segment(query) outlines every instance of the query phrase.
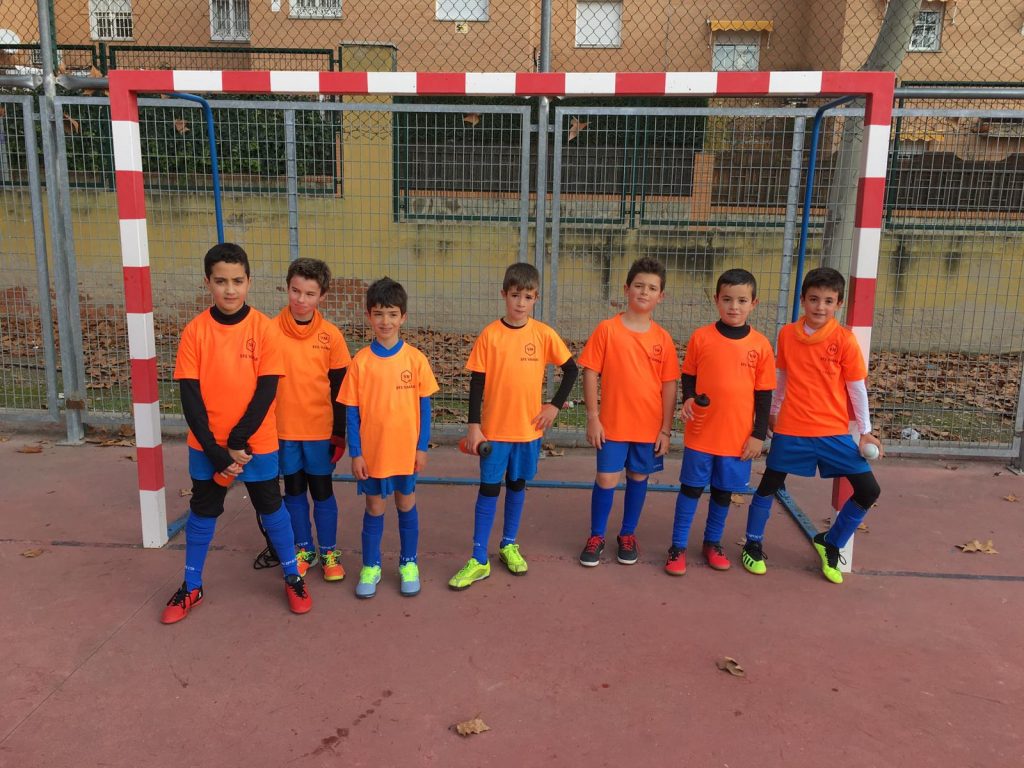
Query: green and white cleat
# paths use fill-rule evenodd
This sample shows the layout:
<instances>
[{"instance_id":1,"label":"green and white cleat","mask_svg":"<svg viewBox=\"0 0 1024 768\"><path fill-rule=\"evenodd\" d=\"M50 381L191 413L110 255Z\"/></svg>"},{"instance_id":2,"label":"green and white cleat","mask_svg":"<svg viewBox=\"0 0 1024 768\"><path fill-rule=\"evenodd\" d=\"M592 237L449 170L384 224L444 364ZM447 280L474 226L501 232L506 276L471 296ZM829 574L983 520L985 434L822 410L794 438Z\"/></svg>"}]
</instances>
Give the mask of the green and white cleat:
<instances>
[{"instance_id":1,"label":"green and white cleat","mask_svg":"<svg viewBox=\"0 0 1024 768\"><path fill-rule=\"evenodd\" d=\"M376 587L381 579L381 567L379 566L363 566L360 571L359 580L356 586L355 591L357 598L366 599L374 597L376 593Z\"/></svg>"},{"instance_id":2,"label":"green and white cleat","mask_svg":"<svg viewBox=\"0 0 1024 768\"><path fill-rule=\"evenodd\" d=\"M411 561L399 566L400 584L400 592L402 596L410 597L419 594L421 586L420 583L419 571L417 563Z\"/></svg>"},{"instance_id":3,"label":"green and white cleat","mask_svg":"<svg viewBox=\"0 0 1024 768\"><path fill-rule=\"evenodd\" d=\"M488 578L491 570L489 562L481 564L474 558L470 558L466 564L449 580L448 584L451 589L456 590L463 590L469 587L475 582Z\"/></svg>"}]
</instances>

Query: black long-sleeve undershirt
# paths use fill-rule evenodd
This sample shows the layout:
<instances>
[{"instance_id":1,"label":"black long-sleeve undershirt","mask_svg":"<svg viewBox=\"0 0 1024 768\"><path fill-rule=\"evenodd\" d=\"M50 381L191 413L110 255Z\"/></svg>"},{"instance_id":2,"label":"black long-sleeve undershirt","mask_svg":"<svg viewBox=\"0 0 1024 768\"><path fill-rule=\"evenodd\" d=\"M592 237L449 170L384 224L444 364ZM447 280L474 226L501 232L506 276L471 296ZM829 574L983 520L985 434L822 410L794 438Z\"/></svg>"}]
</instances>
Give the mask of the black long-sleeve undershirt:
<instances>
[{"instance_id":1,"label":"black long-sleeve undershirt","mask_svg":"<svg viewBox=\"0 0 1024 768\"><path fill-rule=\"evenodd\" d=\"M201 445L203 452L210 461L216 471L222 471L233 463L231 458L226 449L218 445L209 427L208 414L202 399L199 380L194 379L181 379L179 383L180 398L185 419L191 431Z\"/></svg>"},{"instance_id":2,"label":"black long-sleeve undershirt","mask_svg":"<svg viewBox=\"0 0 1024 768\"><path fill-rule=\"evenodd\" d=\"M327 372L330 385L331 398L333 417L333 424L332 433L335 437L344 438L346 434L346 408L344 404L338 402L337 398L345 376L347 371L347 367L343 368L331 369Z\"/></svg>"},{"instance_id":3,"label":"black long-sleeve undershirt","mask_svg":"<svg viewBox=\"0 0 1024 768\"><path fill-rule=\"evenodd\" d=\"M244 450L249 439L258 430L275 398L279 379L278 375L258 376L254 394L242 417L228 435L227 445L230 450Z\"/></svg>"}]
</instances>

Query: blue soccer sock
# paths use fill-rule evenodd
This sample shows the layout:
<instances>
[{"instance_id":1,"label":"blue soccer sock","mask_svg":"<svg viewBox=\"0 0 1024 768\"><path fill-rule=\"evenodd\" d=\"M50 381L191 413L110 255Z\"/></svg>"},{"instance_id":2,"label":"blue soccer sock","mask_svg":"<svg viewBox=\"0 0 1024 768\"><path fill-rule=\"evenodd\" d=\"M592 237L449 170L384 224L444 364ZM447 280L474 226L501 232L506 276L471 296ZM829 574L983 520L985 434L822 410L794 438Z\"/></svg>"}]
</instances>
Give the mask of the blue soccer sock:
<instances>
[{"instance_id":1,"label":"blue soccer sock","mask_svg":"<svg viewBox=\"0 0 1024 768\"><path fill-rule=\"evenodd\" d=\"M303 549L312 550L312 533L309 513L310 509L307 495L304 493L300 495L284 495L283 500L291 522L295 544Z\"/></svg>"},{"instance_id":2,"label":"blue soccer sock","mask_svg":"<svg viewBox=\"0 0 1024 768\"><path fill-rule=\"evenodd\" d=\"M704 535L704 541L711 542L721 542L729 509L729 504L723 505L716 503L713 498L709 502L708 515Z\"/></svg>"},{"instance_id":3,"label":"blue soccer sock","mask_svg":"<svg viewBox=\"0 0 1024 768\"><path fill-rule=\"evenodd\" d=\"M191 511L185 526L185 535L186 539L185 554L184 581L189 591L202 587L202 574L207 554L214 534L217 518L200 516Z\"/></svg>"},{"instance_id":4,"label":"blue soccer sock","mask_svg":"<svg viewBox=\"0 0 1024 768\"><path fill-rule=\"evenodd\" d=\"M482 564L488 563L488 543L496 512L497 504L497 497L487 496L478 493L474 517L473 552L472 557Z\"/></svg>"},{"instance_id":5,"label":"blue soccer sock","mask_svg":"<svg viewBox=\"0 0 1024 768\"><path fill-rule=\"evenodd\" d=\"M398 522L400 538L400 565L417 561L418 536L419 532L418 515L417 507L415 505L408 511L398 511Z\"/></svg>"},{"instance_id":6,"label":"blue soccer sock","mask_svg":"<svg viewBox=\"0 0 1024 768\"><path fill-rule=\"evenodd\" d=\"M338 507L336 497L332 494L325 499L313 501L313 513L316 529L317 541L320 553L322 554L334 549L337 544L338 514Z\"/></svg>"},{"instance_id":7,"label":"blue soccer sock","mask_svg":"<svg viewBox=\"0 0 1024 768\"><path fill-rule=\"evenodd\" d=\"M774 495L764 496L754 493L748 511L748 517L745 537L747 542L762 542L774 499Z\"/></svg>"},{"instance_id":8,"label":"blue soccer sock","mask_svg":"<svg viewBox=\"0 0 1024 768\"><path fill-rule=\"evenodd\" d=\"M614 499L615 488L602 488L595 482L592 489L591 506L591 536L605 537L607 525Z\"/></svg>"},{"instance_id":9,"label":"blue soccer sock","mask_svg":"<svg viewBox=\"0 0 1024 768\"><path fill-rule=\"evenodd\" d=\"M381 543L384 525L384 515L373 516L369 511L364 511L362 537L362 561L364 567L380 566L381 562Z\"/></svg>"},{"instance_id":10,"label":"blue soccer sock","mask_svg":"<svg viewBox=\"0 0 1024 768\"><path fill-rule=\"evenodd\" d=\"M672 539L672 545L678 548L685 549L687 545L691 526L701 497L693 498L681 492L677 496L674 517Z\"/></svg>"},{"instance_id":11,"label":"blue soccer sock","mask_svg":"<svg viewBox=\"0 0 1024 768\"><path fill-rule=\"evenodd\" d=\"M295 543L289 516L283 503L276 512L261 515L260 518L267 536L281 560L281 565L285 576L298 575L297 561L295 555Z\"/></svg>"},{"instance_id":12,"label":"blue soccer sock","mask_svg":"<svg viewBox=\"0 0 1024 768\"><path fill-rule=\"evenodd\" d=\"M836 517L835 521L825 536L825 541L841 549L847 544L868 512L850 498L842 507Z\"/></svg>"},{"instance_id":13,"label":"blue soccer sock","mask_svg":"<svg viewBox=\"0 0 1024 768\"><path fill-rule=\"evenodd\" d=\"M517 537L525 501L525 489L516 491L506 488L504 504L503 536L498 546L503 547L515 542Z\"/></svg>"},{"instance_id":14,"label":"blue soccer sock","mask_svg":"<svg viewBox=\"0 0 1024 768\"><path fill-rule=\"evenodd\" d=\"M642 512L646 497L648 485L648 478L638 481L627 477L624 499L624 507L623 520L619 536L625 536L634 534Z\"/></svg>"}]
</instances>

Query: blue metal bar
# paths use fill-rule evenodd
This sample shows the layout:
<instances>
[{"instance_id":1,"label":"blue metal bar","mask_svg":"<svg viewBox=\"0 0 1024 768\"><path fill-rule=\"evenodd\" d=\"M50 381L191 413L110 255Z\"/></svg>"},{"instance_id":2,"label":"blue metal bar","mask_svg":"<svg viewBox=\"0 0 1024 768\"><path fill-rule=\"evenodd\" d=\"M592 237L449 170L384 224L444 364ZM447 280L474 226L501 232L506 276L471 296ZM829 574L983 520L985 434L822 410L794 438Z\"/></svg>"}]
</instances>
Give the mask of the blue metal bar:
<instances>
[{"instance_id":1,"label":"blue metal bar","mask_svg":"<svg viewBox=\"0 0 1024 768\"><path fill-rule=\"evenodd\" d=\"M187 522L190 512L186 511L185 514L168 524L167 531L169 540L175 537L179 532L183 530Z\"/></svg>"},{"instance_id":2,"label":"blue metal bar","mask_svg":"<svg viewBox=\"0 0 1024 768\"><path fill-rule=\"evenodd\" d=\"M211 161L211 172L213 187L217 233L217 240L219 244L225 242L221 191L214 119L211 106L207 100L199 96L183 93L173 93L174 97L194 102L202 106L206 120Z\"/></svg>"},{"instance_id":3,"label":"blue metal bar","mask_svg":"<svg viewBox=\"0 0 1024 768\"><path fill-rule=\"evenodd\" d=\"M806 514L799 506L790 494L784 489L780 489L776 494L776 498L789 513L801 528L807 537L812 540L819 532L817 528Z\"/></svg>"},{"instance_id":4,"label":"blue metal bar","mask_svg":"<svg viewBox=\"0 0 1024 768\"><path fill-rule=\"evenodd\" d=\"M792 306L791 321L795 322L799 317L800 293L806 254L806 248L813 191L813 180L816 167L820 128L826 111L854 100L857 96L850 95L842 97L819 107L816 111L814 116L802 215L800 236Z\"/></svg>"}]
</instances>

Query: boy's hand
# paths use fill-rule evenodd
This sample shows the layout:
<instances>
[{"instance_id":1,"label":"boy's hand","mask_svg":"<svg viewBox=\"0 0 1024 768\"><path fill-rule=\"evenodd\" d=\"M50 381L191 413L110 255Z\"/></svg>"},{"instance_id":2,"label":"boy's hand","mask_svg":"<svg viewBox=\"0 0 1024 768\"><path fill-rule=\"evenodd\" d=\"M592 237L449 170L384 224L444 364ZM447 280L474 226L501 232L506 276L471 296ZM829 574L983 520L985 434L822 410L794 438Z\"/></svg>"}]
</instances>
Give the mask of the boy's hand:
<instances>
[{"instance_id":1,"label":"boy's hand","mask_svg":"<svg viewBox=\"0 0 1024 768\"><path fill-rule=\"evenodd\" d=\"M365 459L361 456L357 457L353 457L351 461L352 475L358 480L367 480L369 477Z\"/></svg>"},{"instance_id":2,"label":"boy's hand","mask_svg":"<svg viewBox=\"0 0 1024 768\"><path fill-rule=\"evenodd\" d=\"M344 455L346 448L346 443L345 438L334 434L330 439L329 449L331 458L330 460L332 464L337 464Z\"/></svg>"},{"instance_id":3,"label":"boy's hand","mask_svg":"<svg viewBox=\"0 0 1024 768\"><path fill-rule=\"evenodd\" d=\"M478 448L480 443L486 441L486 437L483 433L480 425L475 423L469 423L467 427L466 446L474 455L478 455Z\"/></svg>"},{"instance_id":4,"label":"boy's hand","mask_svg":"<svg viewBox=\"0 0 1024 768\"><path fill-rule=\"evenodd\" d=\"M878 458L883 458L885 454L882 444L879 439L869 433L861 435L858 448L861 454L863 455L863 449L866 444L873 444L879 449Z\"/></svg>"},{"instance_id":5,"label":"boy's hand","mask_svg":"<svg viewBox=\"0 0 1024 768\"><path fill-rule=\"evenodd\" d=\"M428 453L425 451L416 450L415 467L415 472L422 472L426 468L428 461Z\"/></svg>"},{"instance_id":6,"label":"boy's hand","mask_svg":"<svg viewBox=\"0 0 1024 768\"><path fill-rule=\"evenodd\" d=\"M663 434L665 433L660 431L655 441L655 457L662 457L667 455L670 449L670 436Z\"/></svg>"},{"instance_id":7,"label":"boy's hand","mask_svg":"<svg viewBox=\"0 0 1024 768\"><path fill-rule=\"evenodd\" d=\"M588 443L593 447L598 450L602 448L606 438L603 426L598 416L588 417L587 423L586 438Z\"/></svg>"},{"instance_id":8,"label":"boy's hand","mask_svg":"<svg viewBox=\"0 0 1024 768\"><path fill-rule=\"evenodd\" d=\"M233 461L243 467L252 459L252 455L244 450L237 450L228 448L228 453Z\"/></svg>"},{"instance_id":9,"label":"boy's hand","mask_svg":"<svg viewBox=\"0 0 1024 768\"><path fill-rule=\"evenodd\" d=\"M769 433L774 434L778 416L777 414L770 414L768 423L769 425Z\"/></svg>"},{"instance_id":10,"label":"boy's hand","mask_svg":"<svg viewBox=\"0 0 1024 768\"><path fill-rule=\"evenodd\" d=\"M536 429L543 432L552 425L558 414L559 409L551 403L547 403L542 406L541 412L531 422Z\"/></svg>"},{"instance_id":11,"label":"boy's hand","mask_svg":"<svg viewBox=\"0 0 1024 768\"><path fill-rule=\"evenodd\" d=\"M764 441L752 436L747 439L747 440L743 450L739 458L743 461L751 460L761 455Z\"/></svg>"},{"instance_id":12,"label":"boy's hand","mask_svg":"<svg viewBox=\"0 0 1024 768\"><path fill-rule=\"evenodd\" d=\"M683 402L681 410L681 416L684 421L689 421L693 419L695 415L693 410L693 406L695 398L688 398Z\"/></svg>"}]
</instances>

